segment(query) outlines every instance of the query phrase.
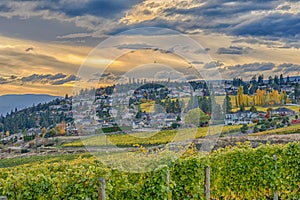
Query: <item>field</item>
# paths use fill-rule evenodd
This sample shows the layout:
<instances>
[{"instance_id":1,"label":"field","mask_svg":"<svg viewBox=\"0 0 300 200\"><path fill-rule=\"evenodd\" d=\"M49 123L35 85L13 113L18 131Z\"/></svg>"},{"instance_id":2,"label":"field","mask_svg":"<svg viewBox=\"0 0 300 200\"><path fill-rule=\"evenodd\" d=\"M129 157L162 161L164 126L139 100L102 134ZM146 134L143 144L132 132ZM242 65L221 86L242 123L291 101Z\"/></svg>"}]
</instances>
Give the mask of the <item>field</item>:
<instances>
[{"instance_id":1,"label":"field","mask_svg":"<svg viewBox=\"0 0 300 200\"><path fill-rule=\"evenodd\" d=\"M138 145L147 146L152 145L165 144L169 143L173 141L182 141L190 139L199 138L207 136L209 129L206 127L202 128L192 129L186 129L175 131L177 130L170 130L162 131L158 133L144 132L140 133L124 134L119 134L107 135L107 140L104 135L99 135L91 137L82 141L80 140L69 143L63 144L63 147L71 147L94 146L100 146L113 145L126 147L130 147ZM215 134L226 133L235 131L239 130L241 126L213 126L210 130L211 135Z\"/></svg>"},{"instance_id":2,"label":"field","mask_svg":"<svg viewBox=\"0 0 300 200\"><path fill-rule=\"evenodd\" d=\"M167 168L161 168L155 171L144 173L137 173L121 172L117 170L109 168L93 157L87 158L80 157L71 159L67 161L63 158L57 158L57 162L42 162L37 165L35 161L31 162L27 162L25 157L23 161L28 164L20 164L19 166L4 168L0 169L0 196L4 195L11 199L98 199L98 177L104 177L107 183L106 192L108 200L122 199L204 199L204 168L209 165L211 169L211 199L219 199L222 195L222 199L269 199L273 198L273 194L277 189L280 199L300 199L299 187L300 183L299 175L300 167L300 142L284 145L262 145L254 149L246 142L235 147L227 147L224 149L220 149L206 156L193 153L192 152L176 160L173 160L168 167L170 174L170 179L169 186L166 178ZM124 163L131 162L139 164L136 159L129 159L124 156ZM276 154L277 160L272 159L274 154ZM152 155L144 155L148 157Z\"/></svg>"}]
</instances>

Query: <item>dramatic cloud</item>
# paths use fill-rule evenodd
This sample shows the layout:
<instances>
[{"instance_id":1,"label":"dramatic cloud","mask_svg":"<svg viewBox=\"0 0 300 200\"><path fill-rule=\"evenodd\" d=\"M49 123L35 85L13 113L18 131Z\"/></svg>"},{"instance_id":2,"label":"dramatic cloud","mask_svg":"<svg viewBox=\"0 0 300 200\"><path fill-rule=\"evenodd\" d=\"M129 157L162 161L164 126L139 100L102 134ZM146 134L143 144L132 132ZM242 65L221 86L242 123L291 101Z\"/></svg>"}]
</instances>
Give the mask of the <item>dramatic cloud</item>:
<instances>
[{"instance_id":1,"label":"dramatic cloud","mask_svg":"<svg viewBox=\"0 0 300 200\"><path fill-rule=\"evenodd\" d=\"M134 28L148 26L163 27L177 30L184 33L200 33L204 31L208 33L214 32L225 33L231 35L243 35L277 37L294 37L298 35L299 25L299 2L295 1L281 1L265 0L267 1L255 0L251 1L245 0L238 1L228 0L214 0L210 1L196 0L188 0L184 1L174 0L159 1L153 0L132 0L128 1L120 0L73 0L67 1L63 0L51 1L42 0L40 1L11 1L5 0L0 2L0 16L4 17L0 20L0 25L7 28L1 31L7 35L11 33L18 34L18 37L43 39L46 40L58 40L62 41L66 40L87 42L89 37L93 37L104 38L110 35ZM24 22L25 19L28 23L35 27L40 27L40 31L35 31Z\"/></svg>"},{"instance_id":2,"label":"dramatic cloud","mask_svg":"<svg viewBox=\"0 0 300 200\"><path fill-rule=\"evenodd\" d=\"M204 69L216 69L224 65L224 64L218 61L215 61L208 63L204 65Z\"/></svg>"},{"instance_id":3,"label":"dramatic cloud","mask_svg":"<svg viewBox=\"0 0 300 200\"><path fill-rule=\"evenodd\" d=\"M299 20L300 22L300 14L283 13L273 13L268 15L263 15L245 22L238 24L232 28L229 29L230 33L234 34L235 35L244 35L249 36L247 35L256 36L266 36L282 38L299 36L300 25Z\"/></svg>"},{"instance_id":4,"label":"dramatic cloud","mask_svg":"<svg viewBox=\"0 0 300 200\"><path fill-rule=\"evenodd\" d=\"M27 48L25 51L28 52L33 51L35 49L32 47Z\"/></svg>"},{"instance_id":5,"label":"dramatic cloud","mask_svg":"<svg viewBox=\"0 0 300 200\"><path fill-rule=\"evenodd\" d=\"M140 49L147 49L154 48L153 46L148 44L142 43L137 43L135 44L124 44L116 46L116 48L121 49L131 49L135 50Z\"/></svg>"},{"instance_id":6,"label":"dramatic cloud","mask_svg":"<svg viewBox=\"0 0 300 200\"><path fill-rule=\"evenodd\" d=\"M217 53L220 54L235 54L239 55L243 54L247 54L253 49L249 47L244 47L230 46L229 48L225 48L223 47L218 49Z\"/></svg>"},{"instance_id":7,"label":"dramatic cloud","mask_svg":"<svg viewBox=\"0 0 300 200\"><path fill-rule=\"evenodd\" d=\"M54 85L63 85L63 84L72 82L78 80L79 78L74 75L68 75L60 73L56 74L34 74L27 76L23 77L11 76L7 78L1 77L0 78L0 84L16 84L20 85L25 84L31 84Z\"/></svg>"},{"instance_id":8,"label":"dramatic cloud","mask_svg":"<svg viewBox=\"0 0 300 200\"><path fill-rule=\"evenodd\" d=\"M300 65L296 64L288 63L283 63L285 64L280 64L275 71L276 72L286 74L294 73L295 72L299 72L300 70Z\"/></svg>"},{"instance_id":9,"label":"dramatic cloud","mask_svg":"<svg viewBox=\"0 0 300 200\"><path fill-rule=\"evenodd\" d=\"M78 79L75 75L71 75L69 76L64 79L62 79L52 82L52 85L62 85L66 83L72 82L78 80Z\"/></svg>"},{"instance_id":10,"label":"dramatic cloud","mask_svg":"<svg viewBox=\"0 0 300 200\"><path fill-rule=\"evenodd\" d=\"M253 75L262 74L267 75L265 76L273 75L277 74L277 75L281 74L293 76L299 76L299 74L297 73L300 69L300 65L296 64L289 63L275 64L270 62L268 63L261 63L255 62L257 63L249 63L241 65L237 65L222 67L221 65L219 68L220 73L222 74L223 78L232 78L238 76L242 77L245 79L250 79Z\"/></svg>"}]
</instances>

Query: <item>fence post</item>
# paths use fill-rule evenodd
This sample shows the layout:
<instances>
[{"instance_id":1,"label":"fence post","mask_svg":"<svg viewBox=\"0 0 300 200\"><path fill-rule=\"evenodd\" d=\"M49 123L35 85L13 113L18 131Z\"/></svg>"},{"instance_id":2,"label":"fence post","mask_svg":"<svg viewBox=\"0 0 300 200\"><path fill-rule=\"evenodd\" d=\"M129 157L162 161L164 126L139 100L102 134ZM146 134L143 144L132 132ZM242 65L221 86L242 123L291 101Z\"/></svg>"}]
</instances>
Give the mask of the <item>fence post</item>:
<instances>
[{"instance_id":1,"label":"fence post","mask_svg":"<svg viewBox=\"0 0 300 200\"><path fill-rule=\"evenodd\" d=\"M204 188L205 194L206 199L209 200L210 198L210 168L208 165L205 169L205 184Z\"/></svg>"},{"instance_id":2,"label":"fence post","mask_svg":"<svg viewBox=\"0 0 300 200\"><path fill-rule=\"evenodd\" d=\"M106 200L106 182L104 178L105 177L102 177L98 179L98 185L99 183L98 192L98 200Z\"/></svg>"},{"instance_id":3,"label":"fence post","mask_svg":"<svg viewBox=\"0 0 300 200\"><path fill-rule=\"evenodd\" d=\"M275 171L277 171L277 167L278 169L277 164L277 157L275 153L273 156L273 158L275 162ZM274 200L278 200L278 192L277 189L274 193ZM277 173L276 172L276 174L277 174Z\"/></svg>"},{"instance_id":4,"label":"fence post","mask_svg":"<svg viewBox=\"0 0 300 200\"><path fill-rule=\"evenodd\" d=\"M170 200L172 199L170 187L170 171L168 167L166 173L167 188L167 199Z\"/></svg>"}]
</instances>

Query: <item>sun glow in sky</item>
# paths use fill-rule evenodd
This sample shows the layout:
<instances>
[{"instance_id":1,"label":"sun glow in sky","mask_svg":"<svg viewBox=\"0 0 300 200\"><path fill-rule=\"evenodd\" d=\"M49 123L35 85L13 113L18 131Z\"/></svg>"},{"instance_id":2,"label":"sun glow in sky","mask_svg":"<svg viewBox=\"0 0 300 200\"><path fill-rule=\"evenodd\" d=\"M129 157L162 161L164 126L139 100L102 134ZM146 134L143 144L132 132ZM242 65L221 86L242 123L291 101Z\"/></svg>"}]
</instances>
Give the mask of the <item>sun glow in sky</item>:
<instances>
[{"instance_id":1,"label":"sun glow in sky","mask_svg":"<svg viewBox=\"0 0 300 200\"><path fill-rule=\"evenodd\" d=\"M132 52L115 59L107 59L105 55L88 58L90 52L100 43L106 39L127 30L136 28L153 27L167 28L181 33L192 38L203 46L223 78L230 79L234 76L240 76L247 80L254 75L263 73L271 75L280 74L298 76L300 67L300 24L299 2L291 1L229 1L225 0L207 1L199 1L189 0L185 1L173 0L163 1L149 0L141 1L105 0L101 1L89 0L53 1L5 1L0 1L0 95L22 93L43 93L55 95L62 95L72 92L74 82L79 79L78 71L83 63L87 64L91 67L109 65L113 73L121 72L143 64L160 63L167 65L179 70L186 68L189 64L166 50L158 52L146 43L137 43L134 39L139 36L129 36L112 49L112 52L124 49ZM110 74L106 80L117 78Z\"/></svg>"}]
</instances>

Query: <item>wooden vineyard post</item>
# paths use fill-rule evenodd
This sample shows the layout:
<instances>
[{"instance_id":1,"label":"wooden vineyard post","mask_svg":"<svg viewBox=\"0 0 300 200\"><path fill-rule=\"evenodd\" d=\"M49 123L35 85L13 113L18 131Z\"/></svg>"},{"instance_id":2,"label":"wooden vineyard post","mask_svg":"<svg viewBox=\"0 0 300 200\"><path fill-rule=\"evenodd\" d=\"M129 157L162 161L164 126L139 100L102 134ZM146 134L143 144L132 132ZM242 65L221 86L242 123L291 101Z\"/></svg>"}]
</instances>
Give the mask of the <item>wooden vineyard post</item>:
<instances>
[{"instance_id":1,"label":"wooden vineyard post","mask_svg":"<svg viewBox=\"0 0 300 200\"><path fill-rule=\"evenodd\" d=\"M210 167L207 166L205 169L205 184L204 188L205 194L206 199L209 200L210 198Z\"/></svg>"},{"instance_id":2,"label":"wooden vineyard post","mask_svg":"<svg viewBox=\"0 0 300 200\"><path fill-rule=\"evenodd\" d=\"M275 153L273 156L273 158L275 162L275 171L277 171L277 157ZM278 192L277 189L274 193L274 200L278 200ZM274 173L277 174L277 172Z\"/></svg>"},{"instance_id":3,"label":"wooden vineyard post","mask_svg":"<svg viewBox=\"0 0 300 200\"><path fill-rule=\"evenodd\" d=\"M105 177L101 177L100 179L99 177L98 184L99 184L98 191L98 200L106 200L106 182L104 178Z\"/></svg>"},{"instance_id":4,"label":"wooden vineyard post","mask_svg":"<svg viewBox=\"0 0 300 200\"><path fill-rule=\"evenodd\" d=\"M167 199L169 200L173 199L172 198L170 187L170 171L167 167L166 175L167 189Z\"/></svg>"}]
</instances>

